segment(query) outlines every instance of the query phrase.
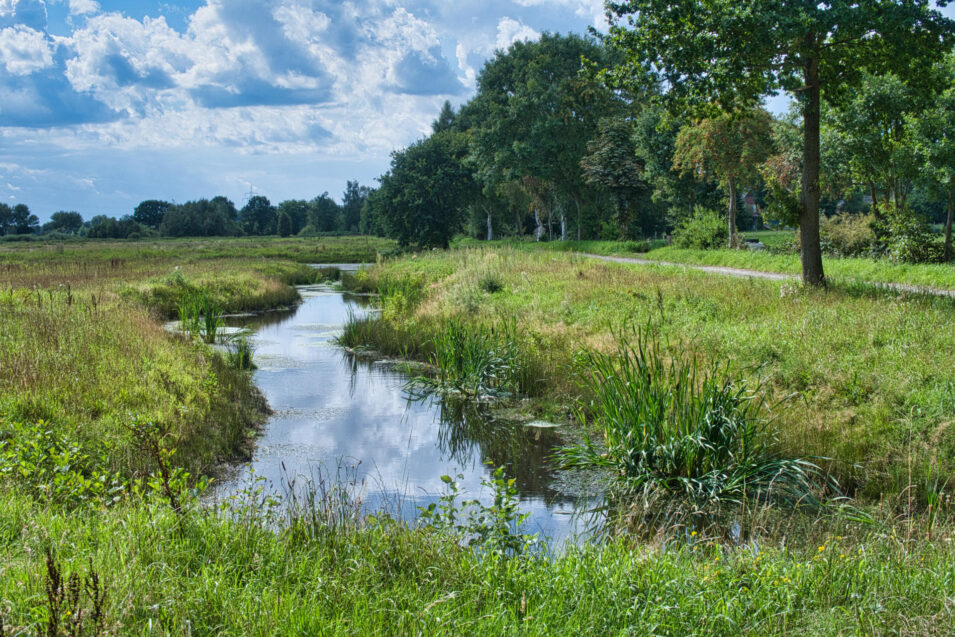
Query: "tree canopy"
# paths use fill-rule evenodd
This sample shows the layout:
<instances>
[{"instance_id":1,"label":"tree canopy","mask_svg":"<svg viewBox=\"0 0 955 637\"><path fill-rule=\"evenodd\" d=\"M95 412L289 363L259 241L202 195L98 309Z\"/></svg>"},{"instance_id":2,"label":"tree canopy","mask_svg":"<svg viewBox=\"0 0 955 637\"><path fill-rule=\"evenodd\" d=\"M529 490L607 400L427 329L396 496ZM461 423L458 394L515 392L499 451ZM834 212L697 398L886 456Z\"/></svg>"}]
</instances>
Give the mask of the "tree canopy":
<instances>
[{"instance_id":1,"label":"tree canopy","mask_svg":"<svg viewBox=\"0 0 955 637\"><path fill-rule=\"evenodd\" d=\"M628 59L611 74L620 85L659 79L671 97L695 109L711 103L728 112L756 105L762 97L782 89L794 95L801 108L803 138L800 226L803 276L805 283L820 284L824 281L819 236L820 111L822 100L832 103L845 99L862 80L864 72L878 73L893 72L917 82L924 78L923 70L951 47L955 26L926 0L846 0L779 2L772 0L713 0L702 10L697 1L630 0L606 4L611 23L608 41Z\"/></svg>"}]
</instances>

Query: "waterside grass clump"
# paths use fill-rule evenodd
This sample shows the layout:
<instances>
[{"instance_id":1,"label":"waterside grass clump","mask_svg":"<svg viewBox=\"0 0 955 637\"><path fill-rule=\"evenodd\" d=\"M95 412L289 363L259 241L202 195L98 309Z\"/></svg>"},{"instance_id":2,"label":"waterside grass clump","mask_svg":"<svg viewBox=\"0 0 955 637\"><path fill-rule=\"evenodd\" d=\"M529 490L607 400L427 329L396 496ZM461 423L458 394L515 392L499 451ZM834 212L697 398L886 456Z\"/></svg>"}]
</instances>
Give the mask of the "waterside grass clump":
<instances>
[{"instance_id":1,"label":"waterside grass clump","mask_svg":"<svg viewBox=\"0 0 955 637\"><path fill-rule=\"evenodd\" d=\"M567 448L561 453L565 466L605 468L612 477L610 499L622 505L631 520L658 520L661 504L669 516L667 523L696 527L720 523L727 509L735 513L746 506L820 507L820 496L828 485L820 468L807 460L782 458L773 452L774 433L766 413L765 400L758 385L751 388L744 377L731 375L724 366L713 364L703 367L697 359L683 355L665 361L661 348L648 331L639 331L635 338L618 334L618 350L609 354L591 351L581 353L575 360L584 389L594 400L578 409L578 418L586 427L588 411L602 440L595 444L587 435L584 443Z\"/></svg>"}]
</instances>

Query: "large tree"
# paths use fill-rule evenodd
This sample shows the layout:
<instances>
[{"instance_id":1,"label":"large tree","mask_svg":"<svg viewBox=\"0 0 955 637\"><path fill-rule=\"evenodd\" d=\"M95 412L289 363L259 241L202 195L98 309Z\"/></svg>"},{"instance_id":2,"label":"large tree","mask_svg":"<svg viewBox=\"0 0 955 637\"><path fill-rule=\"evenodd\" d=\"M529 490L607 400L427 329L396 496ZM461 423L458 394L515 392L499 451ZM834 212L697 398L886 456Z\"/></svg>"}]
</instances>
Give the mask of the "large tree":
<instances>
[{"instance_id":1,"label":"large tree","mask_svg":"<svg viewBox=\"0 0 955 637\"><path fill-rule=\"evenodd\" d=\"M11 234L31 234L37 232L40 227L39 220L36 215L31 213L27 205L22 203L14 206L12 210L12 227L10 231Z\"/></svg>"},{"instance_id":2,"label":"large tree","mask_svg":"<svg viewBox=\"0 0 955 637\"><path fill-rule=\"evenodd\" d=\"M562 223L562 229L566 227L565 200L576 208L578 236L587 183L583 177L580 162L587 153L587 142L596 134L599 119L613 114L620 101L615 94L605 89L587 73L584 59L603 65L608 63L606 50L593 40L574 35L544 34L538 42L515 42L507 51L500 51L485 65L478 80L478 94L463 110L462 114L472 135L472 153L478 176L489 192L504 183L516 181L527 184L545 185ZM530 194L542 205L545 201L539 189ZM543 210L549 219L553 205Z\"/></svg>"},{"instance_id":3,"label":"large tree","mask_svg":"<svg viewBox=\"0 0 955 637\"><path fill-rule=\"evenodd\" d=\"M730 248L736 244L738 187L755 181L759 168L772 153L773 118L765 110L755 109L736 113L724 113L704 119L682 128L677 138L674 159L674 168L682 173L690 173L702 180L715 180L728 191L728 241Z\"/></svg>"},{"instance_id":4,"label":"large tree","mask_svg":"<svg viewBox=\"0 0 955 637\"><path fill-rule=\"evenodd\" d=\"M133 219L141 224L151 228L158 229L163 220L163 216L172 204L168 202L160 200L145 200L136 206L133 213Z\"/></svg>"},{"instance_id":5,"label":"large tree","mask_svg":"<svg viewBox=\"0 0 955 637\"><path fill-rule=\"evenodd\" d=\"M358 180L352 181L350 180L346 182L346 188L343 194L342 201L343 229L347 232L358 232L360 224L361 211L370 190L367 186L360 186Z\"/></svg>"},{"instance_id":6,"label":"large tree","mask_svg":"<svg viewBox=\"0 0 955 637\"><path fill-rule=\"evenodd\" d=\"M240 219L247 234L254 235L270 235L275 233L277 217L275 208L265 196L252 196L240 212Z\"/></svg>"},{"instance_id":7,"label":"large tree","mask_svg":"<svg viewBox=\"0 0 955 637\"><path fill-rule=\"evenodd\" d=\"M916 126L916 145L920 151L920 157L924 160L923 177L935 191L944 196L947 204L947 212L944 233L944 260L949 261L952 257L952 230L955 213L955 56L950 56L942 68L949 86L936 100L932 107L923 116L919 117Z\"/></svg>"},{"instance_id":8,"label":"large tree","mask_svg":"<svg viewBox=\"0 0 955 637\"><path fill-rule=\"evenodd\" d=\"M878 76L866 74L856 92L836 108L827 109L823 118L823 136L827 143L826 154L832 153L841 158L854 182L867 188L873 200L873 209L886 213L900 213L905 207L906 200L921 170L916 143L916 122L930 106L933 96L908 85L900 78L892 74Z\"/></svg>"},{"instance_id":9,"label":"large tree","mask_svg":"<svg viewBox=\"0 0 955 637\"><path fill-rule=\"evenodd\" d=\"M75 234L83 227L83 220L81 215L74 211L59 211L51 214L51 220L42 226L43 232L61 232Z\"/></svg>"},{"instance_id":10,"label":"large tree","mask_svg":"<svg viewBox=\"0 0 955 637\"><path fill-rule=\"evenodd\" d=\"M606 189L613 199L616 212L616 221L622 235L626 236L628 228L633 220L637 210L637 203L650 189L644 178L644 166L637 153L633 123L623 116L601 119L598 129L598 134L587 145L588 153L580 162L584 177L588 183Z\"/></svg>"},{"instance_id":11,"label":"large tree","mask_svg":"<svg viewBox=\"0 0 955 637\"><path fill-rule=\"evenodd\" d=\"M824 281L819 235L820 116L822 100L838 104L861 80L863 72L882 73L893 71L910 81L921 81L927 68L952 46L955 24L934 9L930 0L797 0L786 2L772 0L632 0L606 3L611 24L608 40L626 55L629 63L620 67L615 79L646 84L646 74L663 80L669 95L691 106L712 103L727 111L754 106L764 96L783 88L798 100L801 110L803 143L800 213L799 217L803 282L820 286Z\"/></svg>"},{"instance_id":12,"label":"large tree","mask_svg":"<svg viewBox=\"0 0 955 637\"><path fill-rule=\"evenodd\" d=\"M478 192L471 168L464 162L467 152L467 136L451 128L433 134L392 155L391 170L381 178L381 186L375 196L375 205L380 207L380 214L389 235L398 240L402 246L447 248L451 238L463 225L466 206Z\"/></svg>"}]
</instances>

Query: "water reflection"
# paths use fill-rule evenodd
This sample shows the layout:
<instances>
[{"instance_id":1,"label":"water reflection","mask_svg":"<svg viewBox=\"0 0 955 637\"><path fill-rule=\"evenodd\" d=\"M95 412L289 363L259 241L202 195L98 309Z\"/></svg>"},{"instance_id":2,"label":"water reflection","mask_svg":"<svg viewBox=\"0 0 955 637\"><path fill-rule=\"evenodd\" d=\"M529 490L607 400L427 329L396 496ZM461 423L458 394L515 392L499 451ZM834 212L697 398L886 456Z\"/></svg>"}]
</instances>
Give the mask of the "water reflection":
<instances>
[{"instance_id":1,"label":"water reflection","mask_svg":"<svg viewBox=\"0 0 955 637\"><path fill-rule=\"evenodd\" d=\"M489 465L504 465L507 476L515 479L523 510L530 512L529 531L560 540L575 533L574 497L560 490L550 455L563 442L558 430L533 428L495 420L487 408L427 397L415 399L405 388L409 377L393 366L359 359L334 346L333 339L351 312L359 315L372 311L366 297L350 297L321 286L302 287L303 303L291 311L253 317L238 317L229 324L251 328L257 368L253 378L275 412L267 424L249 465L218 486L217 495L226 496L250 485L249 467L281 493L281 485L290 481L297 483L320 472L335 475L340 465L355 466L355 473L365 484L364 502L371 508L384 508L407 519L415 516L418 507L434 501L445 491L440 476L462 474L460 485L469 497L490 501L490 494L481 484L490 474Z\"/></svg>"}]
</instances>

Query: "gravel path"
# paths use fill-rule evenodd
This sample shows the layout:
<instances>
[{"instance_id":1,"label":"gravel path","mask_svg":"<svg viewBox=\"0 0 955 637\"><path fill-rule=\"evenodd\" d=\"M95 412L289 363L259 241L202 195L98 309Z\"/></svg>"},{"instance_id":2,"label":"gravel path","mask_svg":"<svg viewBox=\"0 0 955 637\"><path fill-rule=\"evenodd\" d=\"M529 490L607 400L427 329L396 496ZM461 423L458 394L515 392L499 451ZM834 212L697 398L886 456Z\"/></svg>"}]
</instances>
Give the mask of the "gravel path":
<instances>
[{"instance_id":1,"label":"gravel path","mask_svg":"<svg viewBox=\"0 0 955 637\"><path fill-rule=\"evenodd\" d=\"M799 276L775 272L768 272L720 266L697 265L654 260L632 257L623 257L607 256L588 253L578 253L582 256L610 262L650 265L671 266L728 276L784 281L799 281ZM908 284L872 282L873 286L897 291L951 297L955 298L955 290L917 286Z\"/></svg>"}]
</instances>

